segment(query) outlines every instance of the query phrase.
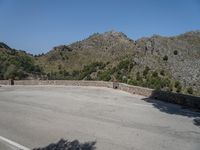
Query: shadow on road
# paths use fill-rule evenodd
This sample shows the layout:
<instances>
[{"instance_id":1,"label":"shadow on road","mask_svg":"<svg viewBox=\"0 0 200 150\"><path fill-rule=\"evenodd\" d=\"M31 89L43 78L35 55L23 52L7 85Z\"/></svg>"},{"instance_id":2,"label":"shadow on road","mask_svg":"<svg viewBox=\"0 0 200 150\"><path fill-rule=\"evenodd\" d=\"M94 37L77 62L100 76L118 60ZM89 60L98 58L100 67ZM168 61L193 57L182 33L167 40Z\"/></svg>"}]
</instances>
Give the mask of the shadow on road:
<instances>
[{"instance_id":1,"label":"shadow on road","mask_svg":"<svg viewBox=\"0 0 200 150\"><path fill-rule=\"evenodd\" d=\"M56 143L52 143L45 147L41 148L35 148L32 150L94 150L97 148L95 147L96 141L88 142L84 143L80 143L78 140L70 141L62 139L60 140Z\"/></svg>"},{"instance_id":2,"label":"shadow on road","mask_svg":"<svg viewBox=\"0 0 200 150\"><path fill-rule=\"evenodd\" d=\"M198 112L193 111L187 108L185 108L182 106L175 104L173 104L150 98L146 98L142 99L144 100L149 103L150 103L156 108L160 111L166 113L174 115L180 115L188 117L193 118L193 121L194 125L199 126L200 126L200 113Z\"/></svg>"},{"instance_id":3,"label":"shadow on road","mask_svg":"<svg viewBox=\"0 0 200 150\"><path fill-rule=\"evenodd\" d=\"M200 126L200 118L196 118L193 120L194 124L194 125L199 126Z\"/></svg>"}]
</instances>

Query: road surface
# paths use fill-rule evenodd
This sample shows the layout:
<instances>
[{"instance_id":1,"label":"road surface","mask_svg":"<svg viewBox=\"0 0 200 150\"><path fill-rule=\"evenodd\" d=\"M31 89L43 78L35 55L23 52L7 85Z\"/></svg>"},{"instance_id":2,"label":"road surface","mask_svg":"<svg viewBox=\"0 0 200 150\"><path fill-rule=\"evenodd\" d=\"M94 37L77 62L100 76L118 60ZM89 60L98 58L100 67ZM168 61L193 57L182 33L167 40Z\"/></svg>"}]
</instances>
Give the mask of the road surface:
<instances>
[{"instance_id":1,"label":"road surface","mask_svg":"<svg viewBox=\"0 0 200 150\"><path fill-rule=\"evenodd\" d=\"M55 86L2 86L0 89L0 136L16 142L31 149L37 147L43 147L51 143L57 142L61 138L72 140L77 139L82 142L92 141L96 141L97 150L200 150L200 127L194 124L194 120L200 117L199 113L192 112L186 109L181 109L179 106L162 102L152 100L144 101L145 97L134 95L121 91L112 89L96 87ZM3 146L0 141L0 148Z\"/></svg>"}]
</instances>

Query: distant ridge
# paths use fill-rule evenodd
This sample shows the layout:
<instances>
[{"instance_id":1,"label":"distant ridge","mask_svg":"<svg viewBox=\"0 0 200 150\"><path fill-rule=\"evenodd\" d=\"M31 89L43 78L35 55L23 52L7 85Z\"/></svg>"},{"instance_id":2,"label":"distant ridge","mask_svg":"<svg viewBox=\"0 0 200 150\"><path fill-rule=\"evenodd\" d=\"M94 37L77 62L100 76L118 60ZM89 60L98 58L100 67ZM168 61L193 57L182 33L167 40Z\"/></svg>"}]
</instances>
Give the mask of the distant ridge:
<instances>
[{"instance_id":1,"label":"distant ridge","mask_svg":"<svg viewBox=\"0 0 200 150\"><path fill-rule=\"evenodd\" d=\"M37 66L38 71L37 74L43 74L44 77L51 79L73 79L96 80L112 80L114 78L121 82L136 85L184 93L200 95L200 30L188 32L175 36L167 37L156 35L149 37L141 38L137 40L133 40L129 38L122 32L111 31L103 33L96 33L81 41L76 42L69 45L64 45L56 46L51 50L48 53L33 57L30 55L24 54L27 58L31 60L33 66ZM0 43L0 61L3 62L2 57L4 58L17 57L16 61L18 61L21 55L15 55L8 53L9 47L3 43ZM9 64L1 69L1 78L4 78L5 74L12 62L13 61L7 60ZM27 74L26 78L34 74L34 71L26 70ZM19 54L18 51L14 50Z\"/></svg>"}]
</instances>

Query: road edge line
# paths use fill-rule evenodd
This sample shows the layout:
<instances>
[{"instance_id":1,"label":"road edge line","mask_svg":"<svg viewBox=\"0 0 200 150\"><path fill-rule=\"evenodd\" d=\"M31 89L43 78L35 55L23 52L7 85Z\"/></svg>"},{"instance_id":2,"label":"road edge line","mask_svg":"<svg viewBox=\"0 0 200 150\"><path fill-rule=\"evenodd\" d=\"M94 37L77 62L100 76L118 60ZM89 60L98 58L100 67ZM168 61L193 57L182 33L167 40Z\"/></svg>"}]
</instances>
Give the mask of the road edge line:
<instances>
[{"instance_id":1,"label":"road edge line","mask_svg":"<svg viewBox=\"0 0 200 150\"><path fill-rule=\"evenodd\" d=\"M0 140L1 140L6 143L21 150L30 150L30 149L13 141L10 140L4 137L0 136Z\"/></svg>"}]
</instances>

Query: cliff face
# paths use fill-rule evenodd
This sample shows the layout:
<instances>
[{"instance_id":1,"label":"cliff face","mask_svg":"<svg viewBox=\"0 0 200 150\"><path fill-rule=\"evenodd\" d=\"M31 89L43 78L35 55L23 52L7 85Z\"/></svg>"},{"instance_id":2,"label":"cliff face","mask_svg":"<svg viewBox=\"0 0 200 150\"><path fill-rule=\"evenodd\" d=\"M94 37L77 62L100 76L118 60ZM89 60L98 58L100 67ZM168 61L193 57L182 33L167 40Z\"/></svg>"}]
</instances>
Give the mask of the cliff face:
<instances>
[{"instance_id":1,"label":"cliff face","mask_svg":"<svg viewBox=\"0 0 200 150\"><path fill-rule=\"evenodd\" d=\"M141 39L137 41L136 42L137 48L140 52L138 53L142 52L143 57L137 57L137 59L138 65L143 66L148 66L151 68L162 69L164 70L171 76L175 79L181 81L183 85L192 86L196 86L200 87L200 32L196 31L198 32L189 32L178 36L172 37L166 37L154 36L150 38Z\"/></svg>"}]
</instances>

